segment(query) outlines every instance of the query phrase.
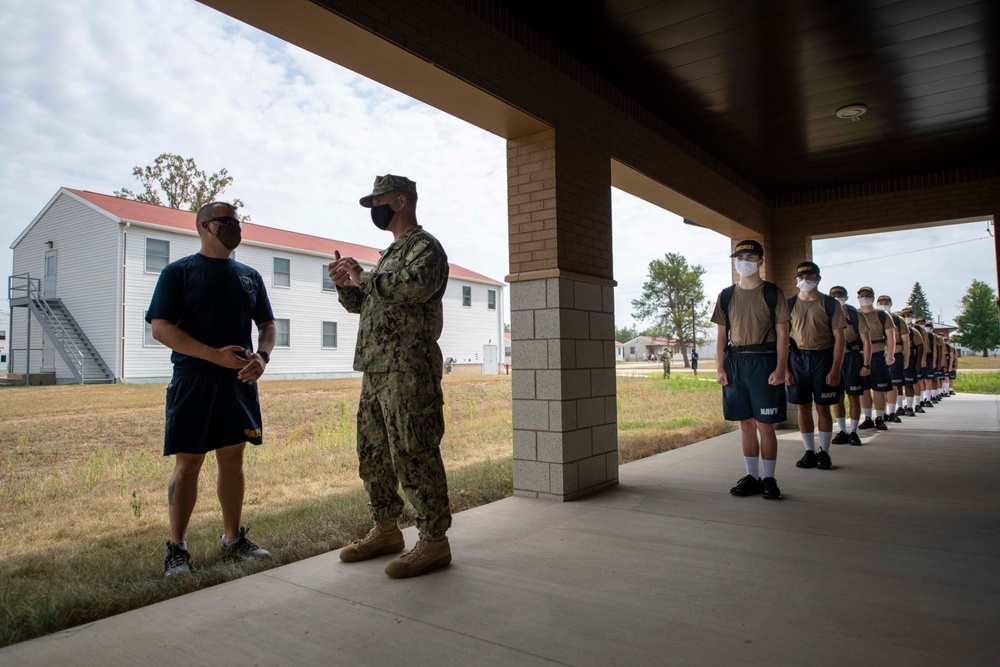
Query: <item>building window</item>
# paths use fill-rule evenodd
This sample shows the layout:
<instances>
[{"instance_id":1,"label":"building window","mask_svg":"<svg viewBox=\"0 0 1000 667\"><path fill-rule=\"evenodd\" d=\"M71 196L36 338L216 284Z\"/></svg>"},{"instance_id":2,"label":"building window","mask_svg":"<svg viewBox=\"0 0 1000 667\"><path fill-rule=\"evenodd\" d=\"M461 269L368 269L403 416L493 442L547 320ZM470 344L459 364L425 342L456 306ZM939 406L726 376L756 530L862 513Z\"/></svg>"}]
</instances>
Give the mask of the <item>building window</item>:
<instances>
[{"instance_id":1,"label":"building window","mask_svg":"<svg viewBox=\"0 0 1000 667\"><path fill-rule=\"evenodd\" d=\"M0 330L0 340L6 340L6 331L4 330Z\"/></svg>"},{"instance_id":2,"label":"building window","mask_svg":"<svg viewBox=\"0 0 1000 667\"><path fill-rule=\"evenodd\" d=\"M288 259L275 257L273 260L273 286L290 287L290 260Z\"/></svg>"},{"instance_id":3,"label":"building window","mask_svg":"<svg viewBox=\"0 0 1000 667\"><path fill-rule=\"evenodd\" d=\"M635 346L630 346L630 355L635 355L636 351L636 350Z\"/></svg>"},{"instance_id":4,"label":"building window","mask_svg":"<svg viewBox=\"0 0 1000 667\"><path fill-rule=\"evenodd\" d=\"M322 322L322 348L337 348L337 322Z\"/></svg>"},{"instance_id":5,"label":"building window","mask_svg":"<svg viewBox=\"0 0 1000 667\"><path fill-rule=\"evenodd\" d=\"M153 336L151 323L145 320L148 311L143 311L144 334L143 339L143 347L152 347L163 346Z\"/></svg>"},{"instance_id":6,"label":"building window","mask_svg":"<svg viewBox=\"0 0 1000 667\"><path fill-rule=\"evenodd\" d=\"M275 319L276 333L276 347L290 347L290 320L286 319Z\"/></svg>"},{"instance_id":7,"label":"building window","mask_svg":"<svg viewBox=\"0 0 1000 667\"><path fill-rule=\"evenodd\" d=\"M488 290L488 310L496 310L496 290Z\"/></svg>"},{"instance_id":8,"label":"building window","mask_svg":"<svg viewBox=\"0 0 1000 667\"><path fill-rule=\"evenodd\" d=\"M471 307L472 303L471 286L462 286L463 302L463 307Z\"/></svg>"},{"instance_id":9,"label":"building window","mask_svg":"<svg viewBox=\"0 0 1000 667\"><path fill-rule=\"evenodd\" d=\"M321 266L322 272L322 281L321 283L323 291L328 291L335 292L337 288L333 280L329 276L327 263Z\"/></svg>"},{"instance_id":10,"label":"building window","mask_svg":"<svg viewBox=\"0 0 1000 667\"><path fill-rule=\"evenodd\" d=\"M7 359L7 355L6 354L2 354L1 356L0 354L0 363L6 363Z\"/></svg>"},{"instance_id":11,"label":"building window","mask_svg":"<svg viewBox=\"0 0 1000 667\"><path fill-rule=\"evenodd\" d=\"M145 272L150 273L159 273L169 262L169 253L170 245L169 241L148 238L146 239L145 262Z\"/></svg>"}]
</instances>

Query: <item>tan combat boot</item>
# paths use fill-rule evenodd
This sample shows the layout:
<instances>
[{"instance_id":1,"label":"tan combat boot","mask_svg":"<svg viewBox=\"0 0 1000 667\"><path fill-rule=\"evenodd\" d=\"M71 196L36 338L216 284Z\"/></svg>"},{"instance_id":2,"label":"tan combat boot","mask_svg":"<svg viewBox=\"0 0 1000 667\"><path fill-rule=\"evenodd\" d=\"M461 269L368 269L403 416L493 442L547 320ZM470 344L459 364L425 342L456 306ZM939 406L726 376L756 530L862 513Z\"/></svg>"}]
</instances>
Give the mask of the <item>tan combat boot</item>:
<instances>
[{"instance_id":1,"label":"tan combat boot","mask_svg":"<svg viewBox=\"0 0 1000 667\"><path fill-rule=\"evenodd\" d=\"M365 537L343 548L340 553L340 560L347 562L363 561L380 555L396 553L403 550L405 546L404 538L395 519L392 520L377 522Z\"/></svg>"},{"instance_id":2,"label":"tan combat boot","mask_svg":"<svg viewBox=\"0 0 1000 667\"><path fill-rule=\"evenodd\" d=\"M394 578L404 578L417 576L447 566L452 561L449 543L446 536L438 538L433 538L421 532L418 542L410 552L389 562L384 570L387 575Z\"/></svg>"}]
</instances>

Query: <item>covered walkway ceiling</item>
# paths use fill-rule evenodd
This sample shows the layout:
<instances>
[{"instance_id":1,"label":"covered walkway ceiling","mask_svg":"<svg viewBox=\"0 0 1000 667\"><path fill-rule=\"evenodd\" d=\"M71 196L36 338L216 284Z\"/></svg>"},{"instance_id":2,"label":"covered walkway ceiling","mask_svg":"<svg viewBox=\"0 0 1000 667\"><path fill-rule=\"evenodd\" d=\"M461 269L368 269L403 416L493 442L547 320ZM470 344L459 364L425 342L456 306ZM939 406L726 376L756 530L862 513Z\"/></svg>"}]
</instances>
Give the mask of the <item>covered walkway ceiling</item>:
<instances>
[{"instance_id":1,"label":"covered walkway ceiling","mask_svg":"<svg viewBox=\"0 0 1000 667\"><path fill-rule=\"evenodd\" d=\"M661 117L770 197L996 162L1000 136L1000 2L993 0L570 0L498 0L506 8L564 50ZM858 122L836 117L839 107L861 103L869 109Z\"/></svg>"}]
</instances>

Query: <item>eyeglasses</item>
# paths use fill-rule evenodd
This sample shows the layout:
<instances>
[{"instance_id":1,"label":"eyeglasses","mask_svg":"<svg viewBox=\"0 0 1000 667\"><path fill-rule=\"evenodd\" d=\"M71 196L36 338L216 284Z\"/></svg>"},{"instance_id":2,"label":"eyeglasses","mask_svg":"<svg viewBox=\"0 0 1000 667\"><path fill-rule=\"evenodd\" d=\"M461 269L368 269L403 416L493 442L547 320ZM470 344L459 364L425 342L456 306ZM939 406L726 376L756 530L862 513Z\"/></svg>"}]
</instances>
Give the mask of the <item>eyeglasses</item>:
<instances>
[{"instance_id":1,"label":"eyeglasses","mask_svg":"<svg viewBox=\"0 0 1000 667\"><path fill-rule=\"evenodd\" d=\"M242 223L239 219L229 216L220 216L216 217L210 218L204 222L216 222L221 224L225 224L230 226L234 226L240 228Z\"/></svg>"}]
</instances>

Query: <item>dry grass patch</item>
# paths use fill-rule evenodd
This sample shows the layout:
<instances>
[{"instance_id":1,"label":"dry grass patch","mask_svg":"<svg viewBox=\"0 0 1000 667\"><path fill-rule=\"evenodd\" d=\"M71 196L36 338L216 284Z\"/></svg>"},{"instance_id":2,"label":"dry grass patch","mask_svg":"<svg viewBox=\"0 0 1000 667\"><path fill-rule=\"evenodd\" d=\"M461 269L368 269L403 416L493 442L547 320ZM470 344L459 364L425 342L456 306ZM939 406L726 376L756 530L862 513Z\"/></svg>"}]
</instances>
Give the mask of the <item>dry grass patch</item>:
<instances>
[{"instance_id":1,"label":"dry grass patch","mask_svg":"<svg viewBox=\"0 0 1000 667\"><path fill-rule=\"evenodd\" d=\"M222 527L215 492L215 462L207 458L199 489L200 499L188 531L196 574L173 582L162 577L163 546L168 531L164 496L173 461L162 456L164 385L62 386L0 389L0 580L0 646L111 615L251 573L339 548L368 529L367 499L357 477L354 429L360 379L261 382L265 445L247 448L247 491L243 522L252 528L251 537L273 552L273 562L230 562L221 556L217 542ZM447 434L442 444L454 512L509 496L512 492L511 431L511 388L509 376L446 376L445 381ZM671 380L619 378L620 461L625 462L724 432L717 384L675 377ZM403 521L412 523L412 511L408 506Z\"/></svg>"}]
</instances>

